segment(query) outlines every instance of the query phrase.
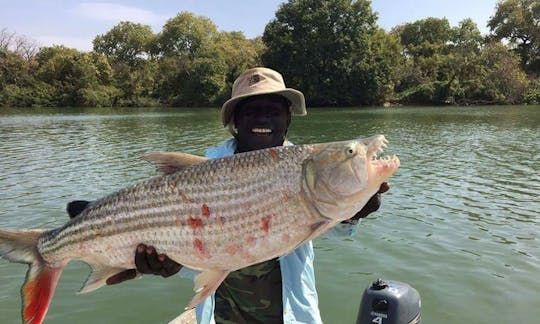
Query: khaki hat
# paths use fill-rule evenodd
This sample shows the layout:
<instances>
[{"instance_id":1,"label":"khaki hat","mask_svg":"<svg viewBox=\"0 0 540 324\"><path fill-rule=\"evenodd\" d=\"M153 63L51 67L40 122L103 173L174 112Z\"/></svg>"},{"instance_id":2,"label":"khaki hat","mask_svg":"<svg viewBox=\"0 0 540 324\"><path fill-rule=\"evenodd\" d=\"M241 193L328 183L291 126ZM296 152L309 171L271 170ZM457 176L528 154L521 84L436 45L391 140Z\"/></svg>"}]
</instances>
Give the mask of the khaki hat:
<instances>
[{"instance_id":1,"label":"khaki hat","mask_svg":"<svg viewBox=\"0 0 540 324\"><path fill-rule=\"evenodd\" d=\"M245 98L258 95L269 94L278 94L288 99L291 103L292 115L307 115L304 96L300 91L290 88L286 88L281 74L271 69L262 67L257 67L248 70L241 74L235 81L233 85L231 98L223 104L221 111L222 122L225 127L229 126L229 129L232 129L234 110L237 104Z\"/></svg>"}]
</instances>

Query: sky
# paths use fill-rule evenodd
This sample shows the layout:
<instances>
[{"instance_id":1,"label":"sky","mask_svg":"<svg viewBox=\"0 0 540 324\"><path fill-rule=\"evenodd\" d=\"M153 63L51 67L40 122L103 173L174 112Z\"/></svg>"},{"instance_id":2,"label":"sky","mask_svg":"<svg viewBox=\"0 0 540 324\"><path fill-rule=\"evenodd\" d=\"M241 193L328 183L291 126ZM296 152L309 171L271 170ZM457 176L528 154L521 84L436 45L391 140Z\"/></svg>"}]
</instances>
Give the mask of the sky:
<instances>
[{"instance_id":1,"label":"sky","mask_svg":"<svg viewBox=\"0 0 540 324\"><path fill-rule=\"evenodd\" d=\"M139 0L133 1L111 0L96 1L64 0L0 0L0 29L34 41L40 46L62 45L88 51L92 49L92 40L98 35L104 34L121 21L128 21L150 25L155 33L160 32L165 22L180 12L185 11L211 19L221 31L242 31L247 38L253 38L262 35L266 24L275 18L275 13L284 0ZM372 0L372 8L378 15L377 25L387 30L398 25L430 17L447 18L451 26L455 26L463 19L470 18L475 22L482 33L486 34L490 31L486 26L488 20L495 12L497 0Z\"/></svg>"}]
</instances>

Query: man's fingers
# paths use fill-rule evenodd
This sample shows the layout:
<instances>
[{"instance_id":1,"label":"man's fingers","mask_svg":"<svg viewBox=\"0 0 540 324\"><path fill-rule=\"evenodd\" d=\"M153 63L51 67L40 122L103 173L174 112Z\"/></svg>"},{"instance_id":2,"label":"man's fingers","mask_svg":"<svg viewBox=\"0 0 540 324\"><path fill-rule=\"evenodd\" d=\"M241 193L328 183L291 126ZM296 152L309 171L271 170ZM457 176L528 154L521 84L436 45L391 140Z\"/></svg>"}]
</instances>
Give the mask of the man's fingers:
<instances>
[{"instance_id":1,"label":"man's fingers","mask_svg":"<svg viewBox=\"0 0 540 324\"><path fill-rule=\"evenodd\" d=\"M144 274L148 274L152 273L150 266L148 263L147 256L147 247L143 244L139 244L136 250L135 257L135 262L136 268L139 272Z\"/></svg>"},{"instance_id":2,"label":"man's fingers","mask_svg":"<svg viewBox=\"0 0 540 324\"><path fill-rule=\"evenodd\" d=\"M139 244L136 251L135 256L135 264L138 271L143 274L149 274L160 275L164 277L168 277L172 275L177 273L182 267L182 266L169 258L164 254L158 254L155 249L155 248L151 246L147 246L143 244Z\"/></svg>"},{"instance_id":3,"label":"man's fingers","mask_svg":"<svg viewBox=\"0 0 540 324\"><path fill-rule=\"evenodd\" d=\"M183 266L170 259L166 256L166 255L162 254L158 258L163 262L161 263L163 267L161 274L164 277L168 277L175 274L179 271L180 271L182 267Z\"/></svg>"},{"instance_id":4,"label":"man's fingers","mask_svg":"<svg viewBox=\"0 0 540 324\"><path fill-rule=\"evenodd\" d=\"M147 247L146 252L146 257L148 266L150 271L149 273L156 274L156 273L160 273L162 269L163 268L161 263L158 259L158 255L154 247Z\"/></svg>"},{"instance_id":5,"label":"man's fingers","mask_svg":"<svg viewBox=\"0 0 540 324\"><path fill-rule=\"evenodd\" d=\"M107 285L112 285L120 283L127 280L133 279L137 276L137 272L136 269L129 269L124 271L123 271L112 276L107 279L106 282Z\"/></svg>"}]
</instances>

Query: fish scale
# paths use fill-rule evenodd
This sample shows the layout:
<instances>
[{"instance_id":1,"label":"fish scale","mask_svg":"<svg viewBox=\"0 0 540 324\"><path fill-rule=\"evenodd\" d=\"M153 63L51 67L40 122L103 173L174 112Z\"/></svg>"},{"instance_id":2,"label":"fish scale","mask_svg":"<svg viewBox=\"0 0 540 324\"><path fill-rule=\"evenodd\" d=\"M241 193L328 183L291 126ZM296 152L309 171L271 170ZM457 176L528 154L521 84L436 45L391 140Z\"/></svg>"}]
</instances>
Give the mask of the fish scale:
<instances>
[{"instance_id":1,"label":"fish scale","mask_svg":"<svg viewBox=\"0 0 540 324\"><path fill-rule=\"evenodd\" d=\"M28 323L42 323L62 269L73 258L89 263L93 270L80 293L92 291L106 284L106 279L126 269L134 268L134 250L141 243L152 246L181 265L201 271L195 280L195 295L188 307L193 307L214 291L231 271L286 254L301 244L321 234L339 222L351 217L360 210L381 185L399 166L399 158L376 159L375 156L387 142L381 134L367 139L340 142L281 147L238 154L229 157L211 160L182 153L160 153L148 155L146 159L155 163L164 174L130 186L90 203L75 217L59 228L45 231L16 231L0 230L0 255L10 261L30 264L27 277L22 289L23 305L23 322Z\"/></svg>"},{"instance_id":2,"label":"fish scale","mask_svg":"<svg viewBox=\"0 0 540 324\"><path fill-rule=\"evenodd\" d=\"M300 192L301 161L309 154L309 150L292 150L274 149L283 157L277 160L264 151L251 152L247 153L245 159L217 159L202 165L196 165L174 174L158 177L124 189L93 203L92 206L65 226L62 231L55 231L43 236L38 247L41 255L52 267L68 258L86 259L86 255L104 251L100 244L94 244L83 250L72 249L72 245L77 242L93 241L96 237L93 232L93 227L100 227L101 236L113 236L113 239L102 241L108 245L128 249L128 251L120 254L128 259L111 258L109 266L119 267L133 263L133 244L146 243L153 245L160 251L167 251L168 256L182 264L191 264L193 260L184 260L193 255L184 249L170 251L154 238L157 230L164 228L172 228L181 224L181 231L175 231L170 240L173 246L187 246L199 237L203 242L205 251L211 254L220 253L219 248L224 239L220 239L219 235L226 235L226 241L235 239L230 233L238 233L234 236L245 238L237 244L247 244L246 240L251 234L256 238L261 236L261 212L273 211L282 217L273 217L272 225L286 224L286 219L305 213L297 209L298 203L294 200L290 200L289 204L283 204L284 198L276 195L261 199L269 192L288 191L291 195ZM152 230L139 233L135 243L126 237L131 231L139 231L147 226ZM189 224L190 219L198 220L203 224L199 234ZM203 201L210 209L213 217L206 217L200 214ZM218 187L218 191L208 191L208 184ZM224 168L228 173L214 172ZM207 258L202 257L197 260L205 263ZM199 197L193 200L186 197ZM238 178L244 180L233 182ZM151 206L155 203L159 208ZM159 233L161 238L165 233Z\"/></svg>"}]
</instances>

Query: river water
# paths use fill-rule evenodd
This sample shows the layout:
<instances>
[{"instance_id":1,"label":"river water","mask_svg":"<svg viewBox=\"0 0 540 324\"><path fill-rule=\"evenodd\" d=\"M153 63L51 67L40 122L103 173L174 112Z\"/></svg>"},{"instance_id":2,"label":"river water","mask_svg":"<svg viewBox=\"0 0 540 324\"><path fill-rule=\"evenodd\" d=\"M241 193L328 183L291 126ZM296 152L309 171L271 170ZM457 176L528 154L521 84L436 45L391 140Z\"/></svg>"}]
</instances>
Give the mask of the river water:
<instances>
[{"instance_id":1,"label":"river water","mask_svg":"<svg viewBox=\"0 0 540 324\"><path fill-rule=\"evenodd\" d=\"M419 107L344 109L312 109L307 117L294 118L289 138L297 144L342 140L382 133L390 140L387 153L400 155L402 166L391 180L391 190L384 195L381 209L364 220L356 237L340 241L322 238L315 239L317 284L323 320L327 323L354 323L363 290L376 278L406 282L418 290L422 299L423 323L531 323L540 318L540 106L508 106L504 107ZM73 199L94 199L155 174L153 167L139 159L142 154L158 151L181 151L198 155L229 137L221 127L217 109L116 109L33 109L0 111L0 228L55 228L66 221L65 204ZM146 276L142 279L79 296L75 294L88 275L89 269L83 262L72 262L65 268L46 319L47 323L164 323L178 315L192 296L190 280L177 278L162 279ZM20 289L27 266L0 261L0 315L2 323L20 323Z\"/></svg>"}]
</instances>

